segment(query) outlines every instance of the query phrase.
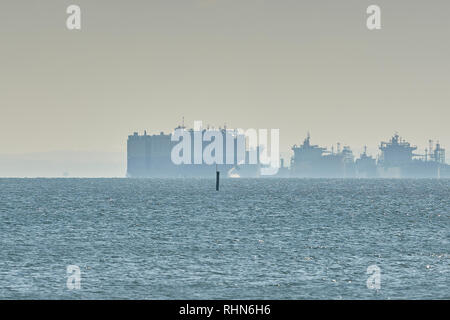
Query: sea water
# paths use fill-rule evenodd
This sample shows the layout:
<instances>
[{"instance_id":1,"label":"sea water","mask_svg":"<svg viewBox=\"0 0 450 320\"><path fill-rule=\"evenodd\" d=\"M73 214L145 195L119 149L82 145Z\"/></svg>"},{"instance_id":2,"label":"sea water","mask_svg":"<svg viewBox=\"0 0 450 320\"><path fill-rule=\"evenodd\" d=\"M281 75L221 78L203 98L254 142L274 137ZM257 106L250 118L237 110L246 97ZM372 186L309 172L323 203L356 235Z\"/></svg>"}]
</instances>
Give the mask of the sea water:
<instances>
[{"instance_id":1,"label":"sea water","mask_svg":"<svg viewBox=\"0 0 450 320\"><path fill-rule=\"evenodd\" d=\"M429 299L450 299L450 180L273 179L264 179L223 179L217 193L214 179L0 179L0 299ZM370 268L378 268L379 285L376 289L367 285L371 275ZM70 286L72 271L68 266L79 268L79 289Z\"/></svg>"}]
</instances>

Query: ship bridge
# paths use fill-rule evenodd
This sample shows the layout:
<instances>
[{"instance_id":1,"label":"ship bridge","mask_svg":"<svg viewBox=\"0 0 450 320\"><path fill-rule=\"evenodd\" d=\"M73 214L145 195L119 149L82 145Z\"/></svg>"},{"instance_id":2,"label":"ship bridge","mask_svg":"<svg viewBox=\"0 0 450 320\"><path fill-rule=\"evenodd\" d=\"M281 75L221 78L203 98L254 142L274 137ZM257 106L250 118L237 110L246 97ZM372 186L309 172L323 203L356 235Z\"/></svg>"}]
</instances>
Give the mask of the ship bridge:
<instances>
[{"instance_id":1,"label":"ship bridge","mask_svg":"<svg viewBox=\"0 0 450 320\"><path fill-rule=\"evenodd\" d=\"M395 134L389 142L382 142L379 148L382 152L380 162L385 166L399 166L410 163L413 159L414 154L412 153L418 148L415 146L411 146L409 142L407 142L400 138L398 134Z\"/></svg>"}]
</instances>

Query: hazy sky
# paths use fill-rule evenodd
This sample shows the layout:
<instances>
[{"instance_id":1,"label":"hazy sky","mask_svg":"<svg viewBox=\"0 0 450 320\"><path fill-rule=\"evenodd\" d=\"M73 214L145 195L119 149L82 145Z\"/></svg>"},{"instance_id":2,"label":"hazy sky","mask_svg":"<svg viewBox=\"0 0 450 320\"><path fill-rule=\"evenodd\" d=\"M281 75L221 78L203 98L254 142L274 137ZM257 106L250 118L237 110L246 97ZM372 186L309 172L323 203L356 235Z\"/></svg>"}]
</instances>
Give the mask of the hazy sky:
<instances>
[{"instance_id":1,"label":"hazy sky","mask_svg":"<svg viewBox=\"0 0 450 320\"><path fill-rule=\"evenodd\" d=\"M450 102L450 1L396 0L310 0L180 0L176 1L48 0L2 0L0 7L0 154L32 153L62 150L77 151L125 152L127 135L145 129L149 132L170 131L184 118L191 127L196 119L217 126L227 123L229 128L280 128L281 151L288 151L290 146L302 141L307 131L311 131L313 142L329 147L337 142L351 146L358 152L365 143L374 154L381 140L386 140L396 131L411 142L425 149L428 139L437 139L450 150L449 108ZM77 3L82 9L82 31L66 30L66 7ZM370 31L366 28L366 7L375 3L382 8L382 30Z\"/></svg>"}]
</instances>

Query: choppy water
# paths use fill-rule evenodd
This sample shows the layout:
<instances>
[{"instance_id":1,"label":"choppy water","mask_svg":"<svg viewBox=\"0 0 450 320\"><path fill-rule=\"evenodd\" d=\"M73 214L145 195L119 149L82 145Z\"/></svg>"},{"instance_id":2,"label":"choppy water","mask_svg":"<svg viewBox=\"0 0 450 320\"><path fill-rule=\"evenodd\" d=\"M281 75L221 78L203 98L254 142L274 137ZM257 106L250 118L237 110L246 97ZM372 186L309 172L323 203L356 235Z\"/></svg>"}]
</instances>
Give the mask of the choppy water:
<instances>
[{"instance_id":1,"label":"choppy water","mask_svg":"<svg viewBox=\"0 0 450 320\"><path fill-rule=\"evenodd\" d=\"M121 298L140 299L336 299L373 298L387 299L450 298L449 242L450 238L450 180L301 180L297 179L223 180L220 192L215 192L215 180L47 179L0 179L0 298L87 299ZM67 265L78 265L81 270L81 290L67 290ZM368 290L366 268L375 264L381 269L381 290Z\"/></svg>"}]
</instances>

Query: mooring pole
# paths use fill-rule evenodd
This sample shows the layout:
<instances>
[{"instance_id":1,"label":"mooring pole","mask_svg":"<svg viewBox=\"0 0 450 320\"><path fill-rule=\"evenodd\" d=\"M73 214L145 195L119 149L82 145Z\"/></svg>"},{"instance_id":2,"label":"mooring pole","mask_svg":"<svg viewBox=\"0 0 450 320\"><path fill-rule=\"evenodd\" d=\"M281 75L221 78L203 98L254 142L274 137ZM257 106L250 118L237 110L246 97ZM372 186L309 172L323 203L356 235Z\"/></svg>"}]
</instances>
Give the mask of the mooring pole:
<instances>
[{"instance_id":1,"label":"mooring pole","mask_svg":"<svg viewBox=\"0 0 450 320\"><path fill-rule=\"evenodd\" d=\"M216 167L216 191L219 191L219 185L220 173L217 168L217 164Z\"/></svg>"}]
</instances>

